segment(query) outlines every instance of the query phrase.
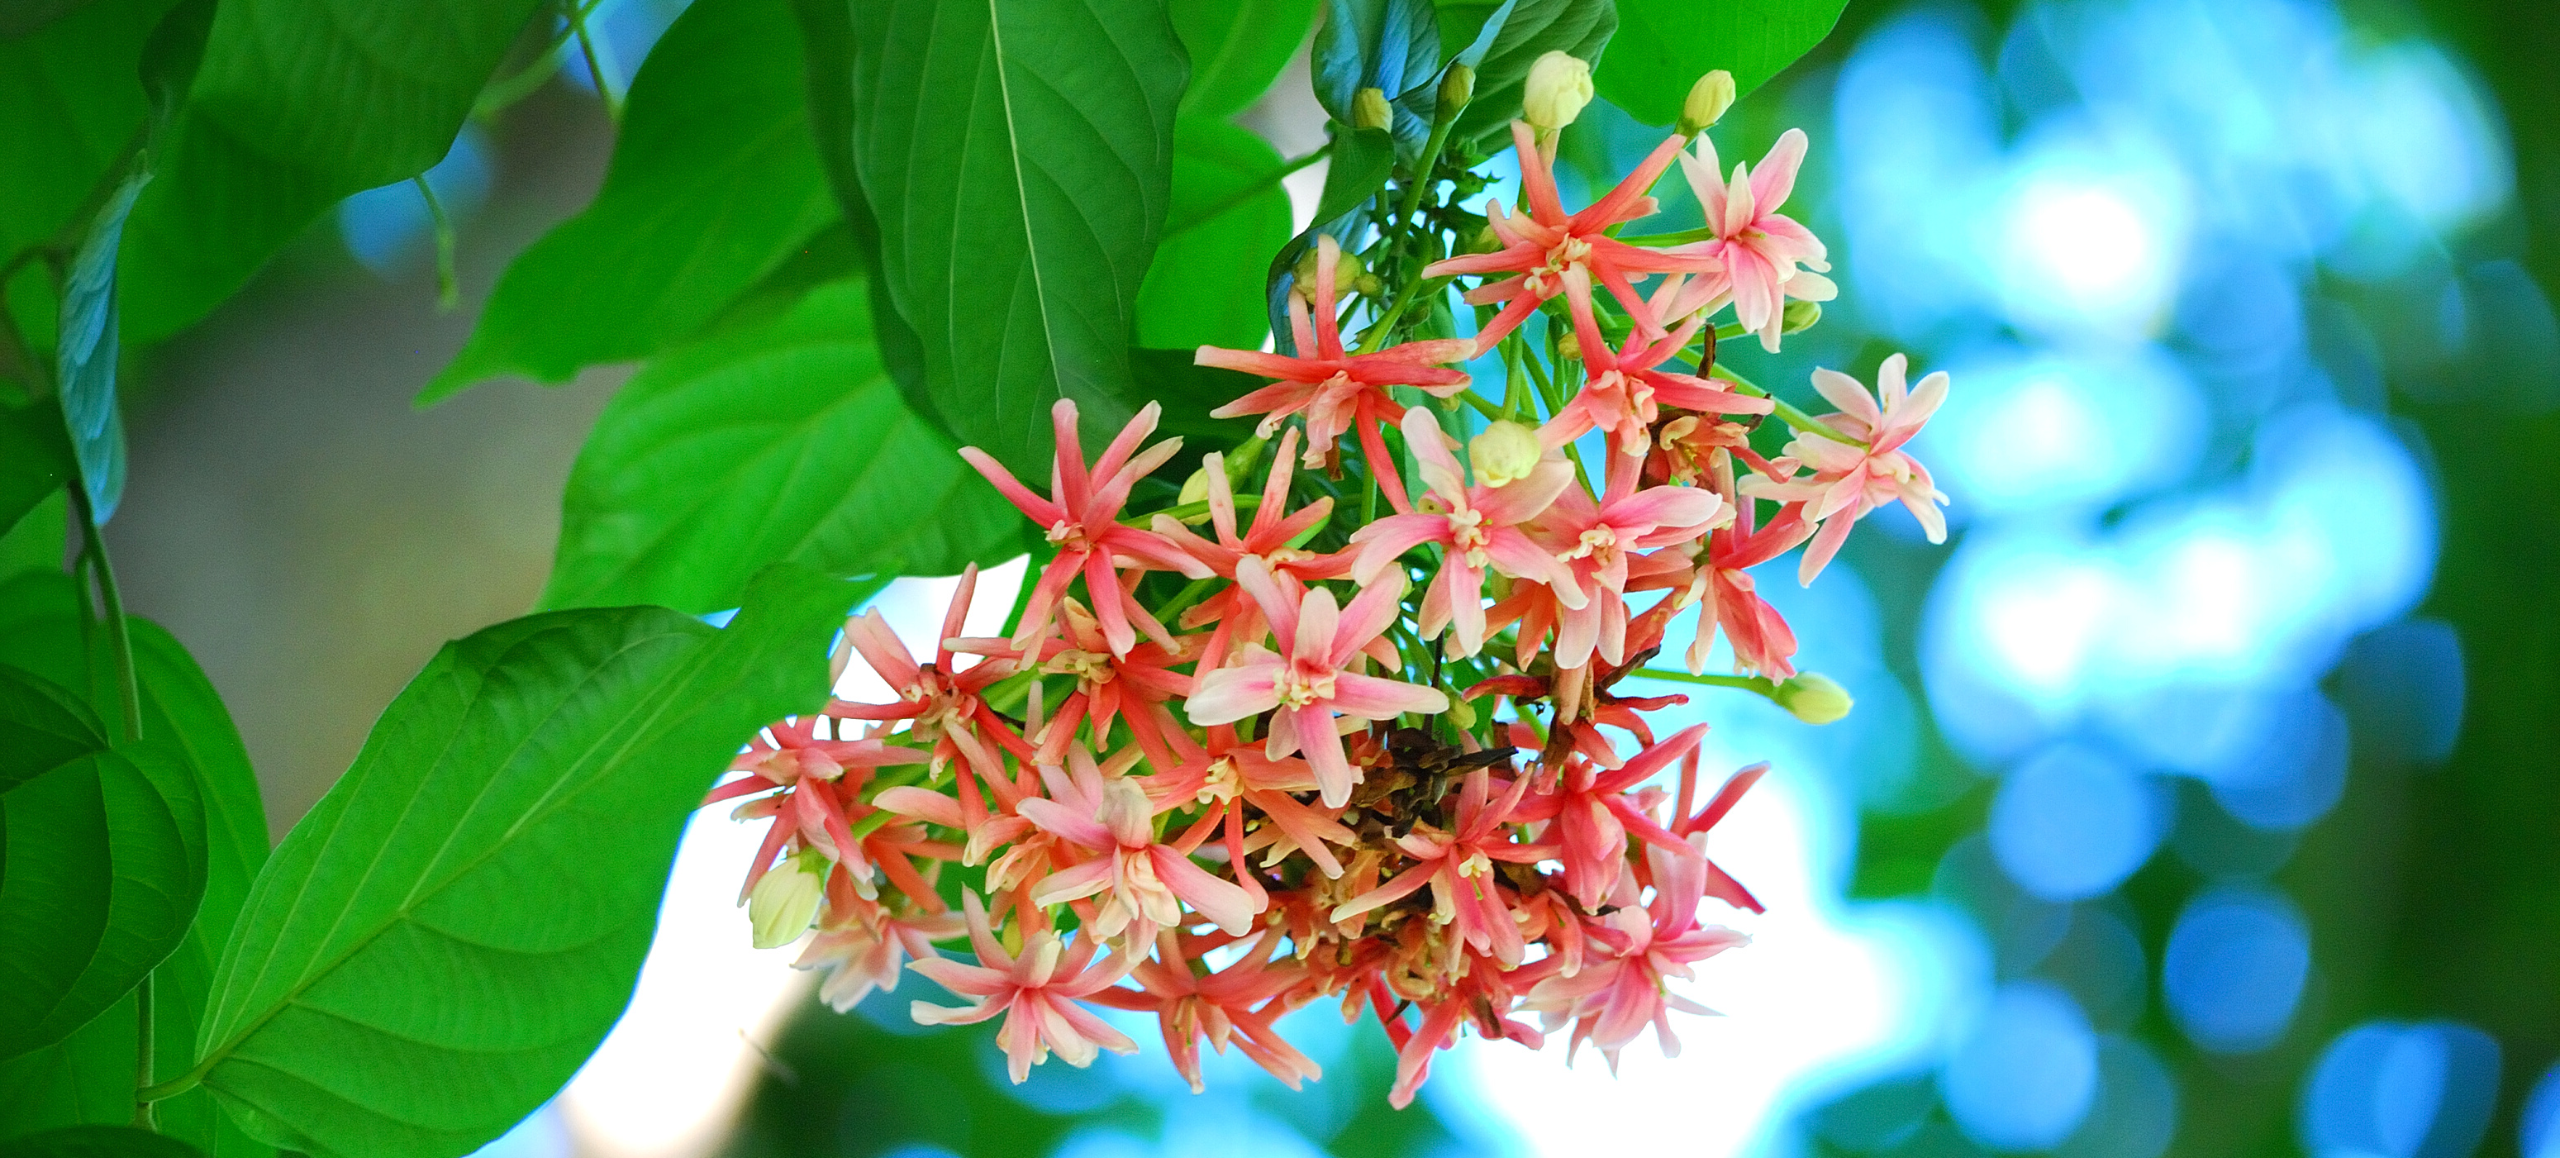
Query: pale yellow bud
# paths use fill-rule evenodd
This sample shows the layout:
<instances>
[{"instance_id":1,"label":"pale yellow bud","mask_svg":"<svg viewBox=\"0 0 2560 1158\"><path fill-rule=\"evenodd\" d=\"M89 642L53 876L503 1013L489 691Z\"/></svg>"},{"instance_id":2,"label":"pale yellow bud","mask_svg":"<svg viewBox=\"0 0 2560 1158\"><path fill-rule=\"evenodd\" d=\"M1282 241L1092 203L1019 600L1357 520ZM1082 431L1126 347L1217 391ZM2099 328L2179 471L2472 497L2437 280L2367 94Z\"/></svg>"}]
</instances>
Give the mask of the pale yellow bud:
<instances>
[{"instance_id":1,"label":"pale yellow bud","mask_svg":"<svg viewBox=\"0 0 2560 1158\"><path fill-rule=\"evenodd\" d=\"M813 852L807 851L792 856L760 878L750 894L749 910L754 948L774 949L791 943L810 927L822 898L827 861Z\"/></svg>"},{"instance_id":2,"label":"pale yellow bud","mask_svg":"<svg viewBox=\"0 0 2560 1158\"><path fill-rule=\"evenodd\" d=\"M1350 251L1339 252L1335 270L1334 289L1337 296L1353 292L1375 293L1379 280L1369 274L1360 256ZM1319 252L1312 245L1293 267L1294 277L1292 291L1312 303L1319 267Z\"/></svg>"},{"instance_id":3,"label":"pale yellow bud","mask_svg":"<svg viewBox=\"0 0 2560 1158\"><path fill-rule=\"evenodd\" d=\"M1437 93L1436 117L1442 122L1454 121L1472 99L1475 71L1464 63L1453 63L1447 71Z\"/></svg>"},{"instance_id":4,"label":"pale yellow bud","mask_svg":"<svg viewBox=\"0 0 2560 1158\"><path fill-rule=\"evenodd\" d=\"M1479 483L1487 487L1498 488L1528 476L1538 464L1543 453L1543 448L1535 431L1526 425L1508 420L1496 420L1468 442L1468 453Z\"/></svg>"},{"instance_id":5,"label":"pale yellow bud","mask_svg":"<svg viewBox=\"0 0 2560 1158\"><path fill-rule=\"evenodd\" d=\"M1376 87L1363 87L1356 92L1352 108L1352 123L1356 129L1387 129L1391 123L1391 113L1384 90Z\"/></svg>"},{"instance_id":6,"label":"pale yellow bud","mask_svg":"<svg viewBox=\"0 0 2560 1158\"><path fill-rule=\"evenodd\" d=\"M1179 493L1177 505L1188 506L1207 502L1209 491L1207 468L1193 472L1185 481Z\"/></svg>"},{"instance_id":7,"label":"pale yellow bud","mask_svg":"<svg viewBox=\"0 0 2560 1158\"><path fill-rule=\"evenodd\" d=\"M1707 73L1696 82L1686 98L1677 130L1683 136L1693 136L1718 122L1736 99L1736 86L1732 75L1727 70L1717 69Z\"/></svg>"},{"instance_id":8,"label":"pale yellow bud","mask_svg":"<svg viewBox=\"0 0 2560 1158\"><path fill-rule=\"evenodd\" d=\"M1567 52L1551 49L1533 63L1526 82L1523 103L1524 118L1541 137L1550 136L1575 121L1594 95L1589 63Z\"/></svg>"},{"instance_id":9,"label":"pale yellow bud","mask_svg":"<svg viewBox=\"0 0 2560 1158\"><path fill-rule=\"evenodd\" d=\"M1577 335L1571 334L1563 334L1557 340L1557 353L1559 358L1567 360L1578 360L1583 356Z\"/></svg>"},{"instance_id":10,"label":"pale yellow bud","mask_svg":"<svg viewBox=\"0 0 2560 1158\"><path fill-rule=\"evenodd\" d=\"M1783 334L1792 335L1811 328L1820 321L1824 310L1818 302L1803 300L1788 300L1783 308L1781 327Z\"/></svg>"},{"instance_id":11,"label":"pale yellow bud","mask_svg":"<svg viewBox=\"0 0 2560 1158\"><path fill-rule=\"evenodd\" d=\"M1801 672L1777 687L1776 701L1802 722L1817 725L1833 723L1849 714L1854 702L1847 690L1835 681L1818 673Z\"/></svg>"}]
</instances>

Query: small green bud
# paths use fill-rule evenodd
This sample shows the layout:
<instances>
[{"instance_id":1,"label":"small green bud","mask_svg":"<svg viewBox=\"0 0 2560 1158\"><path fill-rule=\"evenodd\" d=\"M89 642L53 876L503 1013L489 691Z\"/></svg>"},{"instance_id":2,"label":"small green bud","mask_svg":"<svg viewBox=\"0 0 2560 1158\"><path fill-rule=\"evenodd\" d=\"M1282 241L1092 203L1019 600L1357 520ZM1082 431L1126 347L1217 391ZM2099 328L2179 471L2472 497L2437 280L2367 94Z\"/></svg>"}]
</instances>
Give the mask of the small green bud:
<instances>
[{"instance_id":1,"label":"small green bud","mask_svg":"<svg viewBox=\"0 0 2560 1158\"><path fill-rule=\"evenodd\" d=\"M1802 722L1817 725L1830 724L1848 715L1855 703L1847 690L1835 681L1818 673L1801 672L1778 686L1775 697L1778 703Z\"/></svg>"},{"instance_id":2,"label":"small green bud","mask_svg":"<svg viewBox=\"0 0 2560 1158\"><path fill-rule=\"evenodd\" d=\"M1722 68L1707 73L1696 82L1685 100L1677 131L1684 136L1694 136L1717 123L1736 99L1736 84L1731 74Z\"/></svg>"},{"instance_id":3,"label":"small green bud","mask_svg":"<svg viewBox=\"0 0 2560 1158\"><path fill-rule=\"evenodd\" d=\"M1352 124L1359 129L1387 129L1391 123L1391 113L1384 90L1376 87L1365 87L1358 90L1354 97L1352 109Z\"/></svg>"},{"instance_id":4,"label":"small green bud","mask_svg":"<svg viewBox=\"0 0 2560 1158\"><path fill-rule=\"evenodd\" d=\"M813 850L803 850L766 873L757 882L750 894L749 907L753 946L759 949L779 948L794 942L811 926L823 894L827 861Z\"/></svg>"},{"instance_id":5,"label":"small green bud","mask_svg":"<svg viewBox=\"0 0 2560 1158\"><path fill-rule=\"evenodd\" d=\"M1360 256L1347 250L1338 254L1335 270L1334 290L1337 295L1353 292L1375 293L1379 286L1378 278L1369 274ZM1312 302L1319 265L1319 248L1310 246L1293 268L1294 277L1293 291Z\"/></svg>"},{"instance_id":6,"label":"small green bud","mask_svg":"<svg viewBox=\"0 0 2560 1158\"><path fill-rule=\"evenodd\" d=\"M1209 494L1208 472L1204 469L1194 471L1185 481L1180 491L1177 501L1177 506L1188 506L1206 502Z\"/></svg>"},{"instance_id":7,"label":"small green bud","mask_svg":"<svg viewBox=\"0 0 2560 1158\"><path fill-rule=\"evenodd\" d=\"M1439 88L1436 111L1437 120L1444 123L1454 121L1471 101L1475 75L1472 68L1462 63L1455 63L1449 67Z\"/></svg>"},{"instance_id":8,"label":"small green bud","mask_svg":"<svg viewBox=\"0 0 2560 1158\"><path fill-rule=\"evenodd\" d=\"M1549 137L1575 121L1594 95L1589 64L1573 54L1559 50L1550 50L1535 60L1527 77L1523 103L1524 118L1541 138Z\"/></svg>"},{"instance_id":9,"label":"small green bud","mask_svg":"<svg viewBox=\"0 0 2560 1158\"><path fill-rule=\"evenodd\" d=\"M1536 432L1524 424L1507 420L1496 420L1468 442L1468 453L1479 483L1490 488L1498 488L1528 476L1535 468L1543 455L1544 449Z\"/></svg>"},{"instance_id":10,"label":"small green bud","mask_svg":"<svg viewBox=\"0 0 2560 1158\"><path fill-rule=\"evenodd\" d=\"M1558 358L1566 360L1578 360L1583 356L1577 334L1564 334L1557 338L1556 348Z\"/></svg>"},{"instance_id":11,"label":"small green bud","mask_svg":"<svg viewBox=\"0 0 2560 1158\"><path fill-rule=\"evenodd\" d=\"M1820 321L1824 310L1818 302L1803 300L1788 300L1783 308L1781 328L1783 334L1792 335L1811 328Z\"/></svg>"}]
</instances>

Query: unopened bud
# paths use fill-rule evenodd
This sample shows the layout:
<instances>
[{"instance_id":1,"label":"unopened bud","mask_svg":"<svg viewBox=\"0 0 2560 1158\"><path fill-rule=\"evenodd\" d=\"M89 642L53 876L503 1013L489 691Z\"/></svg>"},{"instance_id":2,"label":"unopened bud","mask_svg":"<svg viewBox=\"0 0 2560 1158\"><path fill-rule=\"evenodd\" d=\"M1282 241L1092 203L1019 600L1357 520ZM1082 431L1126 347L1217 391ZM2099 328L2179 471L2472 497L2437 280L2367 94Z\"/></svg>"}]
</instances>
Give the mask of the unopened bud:
<instances>
[{"instance_id":1,"label":"unopened bud","mask_svg":"<svg viewBox=\"0 0 2560 1158\"><path fill-rule=\"evenodd\" d=\"M1335 268L1334 291L1337 295L1352 292L1374 293L1379 286L1378 279L1369 274L1362 259L1355 253L1343 251L1338 254ZM1293 268L1294 277L1293 290L1302 297L1313 300L1319 266L1319 248L1310 246Z\"/></svg>"},{"instance_id":2,"label":"unopened bud","mask_svg":"<svg viewBox=\"0 0 2560 1158\"><path fill-rule=\"evenodd\" d=\"M1358 90L1354 98L1352 108L1352 123L1356 129L1387 129L1391 122L1391 113L1384 90L1376 87L1365 87Z\"/></svg>"},{"instance_id":3,"label":"unopened bud","mask_svg":"<svg viewBox=\"0 0 2560 1158\"><path fill-rule=\"evenodd\" d=\"M1736 99L1736 86L1732 75L1727 70L1717 69L1707 73L1694 84L1685 100L1677 131L1684 136L1693 136L1718 122Z\"/></svg>"},{"instance_id":4,"label":"unopened bud","mask_svg":"<svg viewBox=\"0 0 2560 1158\"><path fill-rule=\"evenodd\" d=\"M1535 431L1526 425L1508 420L1496 420L1469 441L1468 454L1480 484L1490 488L1498 488L1528 476L1540 461L1544 449Z\"/></svg>"},{"instance_id":5,"label":"unopened bud","mask_svg":"<svg viewBox=\"0 0 2560 1158\"><path fill-rule=\"evenodd\" d=\"M1523 102L1524 118L1541 137L1550 136L1575 121L1594 95L1589 64L1573 54L1559 50L1551 50L1540 56L1533 64L1527 78Z\"/></svg>"},{"instance_id":6,"label":"unopened bud","mask_svg":"<svg viewBox=\"0 0 2560 1158\"><path fill-rule=\"evenodd\" d=\"M1471 705L1463 698L1453 695L1450 698L1449 718L1461 729L1472 729L1477 721L1477 716ZM1456 633L1451 633L1453 640Z\"/></svg>"},{"instance_id":7,"label":"unopened bud","mask_svg":"<svg viewBox=\"0 0 2560 1158\"><path fill-rule=\"evenodd\" d=\"M1819 322L1823 313L1821 305L1817 302L1804 300L1788 300L1783 308L1781 327L1783 334L1792 335L1811 328Z\"/></svg>"},{"instance_id":8,"label":"unopened bud","mask_svg":"<svg viewBox=\"0 0 2560 1158\"><path fill-rule=\"evenodd\" d=\"M1472 99L1475 71L1465 63L1453 63L1448 69L1439 87L1436 111L1437 120L1444 123L1455 120Z\"/></svg>"},{"instance_id":9,"label":"unopened bud","mask_svg":"<svg viewBox=\"0 0 2560 1158\"><path fill-rule=\"evenodd\" d=\"M1188 506L1205 503L1209 493L1207 469L1194 471L1185 481L1181 489L1176 503L1180 506Z\"/></svg>"},{"instance_id":10,"label":"unopened bud","mask_svg":"<svg viewBox=\"0 0 2560 1158\"><path fill-rule=\"evenodd\" d=\"M811 851L802 851L763 875L751 891L749 905L753 944L759 950L789 945L810 927L823 893L826 867L824 858Z\"/></svg>"},{"instance_id":11,"label":"unopened bud","mask_svg":"<svg viewBox=\"0 0 2560 1158\"><path fill-rule=\"evenodd\" d=\"M1557 353L1559 358L1569 360L1578 360L1583 356L1577 335L1571 334L1563 334L1557 340Z\"/></svg>"},{"instance_id":12,"label":"unopened bud","mask_svg":"<svg viewBox=\"0 0 2560 1158\"><path fill-rule=\"evenodd\" d=\"M1818 725L1830 724L1849 715L1854 702L1847 690L1835 681L1818 673L1801 672L1778 686L1776 693L1777 702L1803 723Z\"/></svg>"}]
</instances>

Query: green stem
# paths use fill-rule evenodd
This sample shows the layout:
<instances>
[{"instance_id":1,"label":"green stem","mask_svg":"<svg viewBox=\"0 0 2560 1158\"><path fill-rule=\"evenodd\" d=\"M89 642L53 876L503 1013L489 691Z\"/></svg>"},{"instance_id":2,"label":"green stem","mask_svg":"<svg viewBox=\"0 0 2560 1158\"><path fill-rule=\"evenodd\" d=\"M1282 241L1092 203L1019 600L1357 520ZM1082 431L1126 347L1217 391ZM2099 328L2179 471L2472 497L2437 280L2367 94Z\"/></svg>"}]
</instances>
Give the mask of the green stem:
<instances>
[{"instance_id":1,"label":"green stem","mask_svg":"<svg viewBox=\"0 0 2560 1158\"><path fill-rule=\"evenodd\" d=\"M1207 594L1213 586L1222 581L1217 576L1190 582L1166 604L1155 612L1159 622L1169 623Z\"/></svg>"},{"instance_id":2,"label":"green stem","mask_svg":"<svg viewBox=\"0 0 2560 1158\"><path fill-rule=\"evenodd\" d=\"M1416 178L1405 190L1395 217L1399 241L1417 236L1413 221L1428 190L1435 184L1436 166L1455 120L1455 116L1435 116L1433 127L1416 165ZM1417 268L1416 274L1403 285L1390 306L1364 334L1358 353L1373 353L1384 346L1395 324L1417 295L1424 281Z\"/></svg>"},{"instance_id":3,"label":"green stem","mask_svg":"<svg viewBox=\"0 0 2560 1158\"><path fill-rule=\"evenodd\" d=\"M1471 387L1462 391L1454 397L1467 404L1489 420L1501 420L1509 417L1505 410L1497 407L1480 396Z\"/></svg>"},{"instance_id":4,"label":"green stem","mask_svg":"<svg viewBox=\"0 0 2560 1158\"><path fill-rule=\"evenodd\" d=\"M600 62L600 57L587 23L588 9L583 6L572 8L569 18L570 29L579 47L582 58L591 76L597 93L612 121L618 126L622 111L621 97L614 92Z\"/></svg>"},{"instance_id":5,"label":"green stem","mask_svg":"<svg viewBox=\"0 0 2560 1158\"><path fill-rule=\"evenodd\" d=\"M117 666L117 680L126 740L138 740L143 736L138 684L128 628L108 550L87 495L85 485L75 480L67 489L84 530L81 556L94 570Z\"/></svg>"},{"instance_id":6,"label":"green stem","mask_svg":"<svg viewBox=\"0 0 2560 1158\"><path fill-rule=\"evenodd\" d=\"M138 1026L138 1049L135 1084L136 1096L133 1122L135 1127L157 1131L156 1113L153 1102L142 1097L142 1093L152 1087L155 1046L154 1035L154 973L145 973L136 991Z\"/></svg>"},{"instance_id":7,"label":"green stem","mask_svg":"<svg viewBox=\"0 0 2560 1158\"><path fill-rule=\"evenodd\" d=\"M1719 361L1708 370L1709 376L1731 383L1743 394L1772 399L1775 415L1799 433L1809 433L1863 449L1869 449L1868 443L1844 434L1730 370Z\"/></svg>"},{"instance_id":8,"label":"green stem","mask_svg":"<svg viewBox=\"0 0 2560 1158\"><path fill-rule=\"evenodd\" d=\"M438 308L443 311L451 311L458 307L458 289L456 273L456 232L452 221L434 191L425 173L412 178L413 185L421 196L433 223L438 279Z\"/></svg>"},{"instance_id":9,"label":"green stem","mask_svg":"<svg viewBox=\"0 0 2560 1158\"><path fill-rule=\"evenodd\" d=\"M1331 142L1304 155L1287 161L1275 169L1244 184L1237 193L1200 212L1194 213L1179 221L1169 221L1164 231L1168 237L1210 221L1266 192L1268 187L1303 169L1329 154Z\"/></svg>"},{"instance_id":10,"label":"green stem","mask_svg":"<svg viewBox=\"0 0 2560 1158\"><path fill-rule=\"evenodd\" d=\"M1206 499L1153 512L1128 516L1119 520L1124 526L1143 527L1150 525L1154 517L1161 515L1171 516L1178 521L1186 522L1209 513L1212 508ZM1261 497L1257 495L1238 495L1232 500L1239 511L1249 511L1258 508Z\"/></svg>"},{"instance_id":11,"label":"green stem","mask_svg":"<svg viewBox=\"0 0 2560 1158\"><path fill-rule=\"evenodd\" d=\"M1666 233L1643 235L1632 237L1621 237L1616 239L1631 245L1657 247L1685 244L1714 239L1718 236L1713 226L1703 226L1690 229Z\"/></svg>"}]
</instances>

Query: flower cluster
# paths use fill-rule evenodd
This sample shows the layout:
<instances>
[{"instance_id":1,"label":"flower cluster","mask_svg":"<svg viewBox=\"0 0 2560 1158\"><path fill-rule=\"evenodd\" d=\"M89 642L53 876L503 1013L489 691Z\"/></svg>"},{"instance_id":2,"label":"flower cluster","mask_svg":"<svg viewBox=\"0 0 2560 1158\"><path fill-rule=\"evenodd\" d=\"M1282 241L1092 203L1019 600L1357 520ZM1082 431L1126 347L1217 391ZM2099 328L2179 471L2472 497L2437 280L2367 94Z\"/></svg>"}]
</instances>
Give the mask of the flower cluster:
<instances>
[{"instance_id":1,"label":"flower cluster","mask_svg":"<svg viewBox=\"0 0 2560 1158\"><path fill-rule=\"evenodd\" d=\"M837 670L858 656L897 696L774 724L712 795L771 825L746 881L759 944L806 942L799 964L830 971L821 993L839 1010L897 984L906 963L961 1000L912 1006L928 1024L999 1019L1015 1080L1054 1051L1074 1065L1136 1045L1090 1007L1154 1013L1175 1064L1199 1088L1199 1046L1234 1047L1292 1086L1320 1071L1276 1032L1281 1015L1321 1000L1378 1020L1400 1053L1392 1099L1404 1105L1461 1028L1534 1046L1558 1031L1615 1059L1649 1025L1673 1052L1671 1011L1705 1012L1669 985L1743 937L1704 918L1705 901L1757 911L1753 896L1709 857L1709 834L1763 770L1702 783L1702 724L1660 735L1647 716L1688 700L1620 690L1630 676L1755 691L1820 724L1849 708L1837 684L1795 669L1792 631L1755 588L1754 570L1799 546L1808 584L1867 512L1899 500L1939 537L1938 492L1904 446L1945 395L1943 373L1907 389L1900 356L1883 363L1876 392L1828 370L1812 382L1837 413L1807 416L1715 363L1717 339L1751 334L1773 349L1833 294L1820 240L1780 212L1806 151L1802 132L1789 131L1759 166L1720 174L1714 149L1686 122L1619 185L1581 212L1564 212L1551 171L1554 125L1515 125L1523 204L1490 212L1477 242L1453 198L1374 226L1366 297L1333 236L1318 234L1281 352L1200 349L1197 361L1269 380L1216 413L1261 419L1253 439L1203 458L1188 484L1149 404L1088 463L1073 403L1055 406L1055 460L1043 494L976 449L961 453L1045 534L1049 548L1003 636L965 635L977 575L964 575L929 663L912 656L874 612L849 622ZM1657 212L1649 188L1677 162L1706 210L1702 229L1628 240L1618 227ZM1479 306L1471 339L1403 318L1414 285ZM1498 353L1508 385L1499 402L1457 363ZM1647 667L1684 619L1694 622L1684 664ZM1720 635L1737 670L1703 672ZM934 948L965 937L974 964Z\"/></svg>"}]
</instances>

